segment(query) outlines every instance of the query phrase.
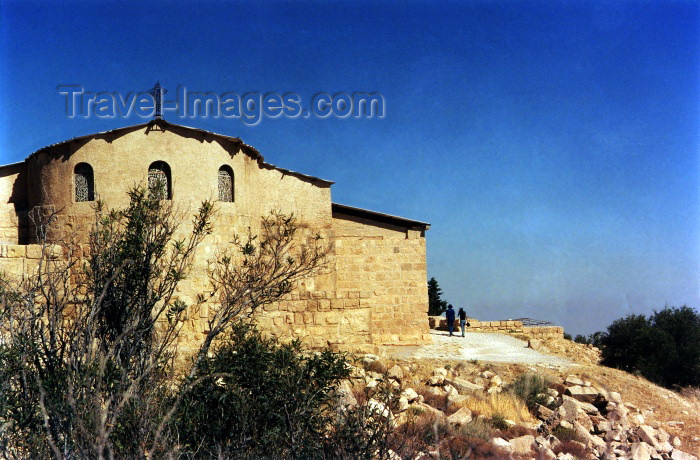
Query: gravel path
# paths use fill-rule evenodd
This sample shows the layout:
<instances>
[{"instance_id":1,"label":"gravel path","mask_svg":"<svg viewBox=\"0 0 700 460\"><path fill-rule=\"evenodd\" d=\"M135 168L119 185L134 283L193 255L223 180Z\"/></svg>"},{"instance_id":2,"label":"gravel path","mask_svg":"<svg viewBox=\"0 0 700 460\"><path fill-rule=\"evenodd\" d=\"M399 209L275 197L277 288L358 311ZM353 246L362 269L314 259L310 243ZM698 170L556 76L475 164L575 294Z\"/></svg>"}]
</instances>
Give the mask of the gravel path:
<instances>
[{"instance_id":1,"label":"gravel path","mask_svg":"<svg viewBox=\"0 0 700 460\"><path fill-rule=\"evenodd\" d=\"M577 366L577 364L565 358L536 351L527 347L526 342L504 334L493 333L467 332L464 338L459 335L451 337L447 332L431 330L432 344L421 346L397 347L386 347L383 354L400 359L427 359L475 360L490 362L501 362L563 367Z\"/></svg>"}]
</instances>

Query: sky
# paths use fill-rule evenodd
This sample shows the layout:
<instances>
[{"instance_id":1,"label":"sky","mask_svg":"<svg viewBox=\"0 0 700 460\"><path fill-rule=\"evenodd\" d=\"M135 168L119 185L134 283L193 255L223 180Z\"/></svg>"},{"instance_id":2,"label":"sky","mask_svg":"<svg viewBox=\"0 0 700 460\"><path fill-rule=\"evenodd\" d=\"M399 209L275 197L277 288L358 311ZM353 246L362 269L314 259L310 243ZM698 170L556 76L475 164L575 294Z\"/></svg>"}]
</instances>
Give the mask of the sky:
<instances>
[{"instance_id":1,"label":"sky","mask_svg":"<svg viewBox=\"0 0 700 460\"><path fill-rule=\"evenodd\" d=\"M80 87L85 92L119 95L147 91L158 79L173 99L179 91L246 94L296 94L307 109L317 94L379 93L384 101L383 117L298 116L262 117L257 125L235 117L165 115L167 121L238 137L257 148L271 164L335 181L332 201L431 223L427 238L428 276L437 278L445 299L482 321L526 317L554 322L573 335L604 330L612 321L630 314L649 314L668 305L700 308L700 79L700 8L697 2L558 1L434 2L423 1L287 2L41 2L0 0L0 164L18 162L43 146L71 138L149 121L136 115L99 118L93 112L70 117L60 87Z\"/></svg>"}]
</instances>

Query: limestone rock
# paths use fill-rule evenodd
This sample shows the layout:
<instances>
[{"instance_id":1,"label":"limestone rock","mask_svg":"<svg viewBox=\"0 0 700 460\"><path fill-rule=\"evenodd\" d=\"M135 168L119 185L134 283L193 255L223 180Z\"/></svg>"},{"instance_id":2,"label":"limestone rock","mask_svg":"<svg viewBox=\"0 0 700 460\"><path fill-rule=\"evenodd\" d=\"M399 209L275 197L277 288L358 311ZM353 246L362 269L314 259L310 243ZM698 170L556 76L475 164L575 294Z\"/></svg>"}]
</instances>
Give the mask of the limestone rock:
<instances>
[{"instance_id":1,"label":"limestone rock","mask_svg":"<svg viewBox=\"0 0 700 460\"><path fill-rule=\"evenodd\" d=\"M569 375L565 380L565 385L570 386L583 386L584 382L580 379L577 377L573 375Z\"/></svg>"},{"instance_id":2,"label":"limestone rock","mask_svg":"<svg viewBox=\"0 0 700 460\"><path fill-rule=\"evenodd\" d=\"M459 410L453 414L447 417L447 420L450 425L458 426L457 427L466 425L472 421L472 416L471 412L468 408L464 407Z\"/></svg>"},{"instance_id":3,"label":"limestone rock","mask_svg":"<svg viewBox=\"0 0 700 460\"><path fill-rule=\"evenodd\" d=\"M387 375L388 378L396 380L400 382L402 381L404 377L404 372L400 365L396 365L394 366L388 370Z\"/></svg>"},{"instance_id":4,"label":"limestone rock","mask_svg":"<svg viewBox=\"0 0 700 460\"><path fill-rule=\"evenodd\" d=\"M501 377L497 375L494 375L492 379L491 377L490 384L490 386L501 386L503 382Z\"/></svg>"},{"instance_id":5,"label":"limestone rock","mask_svg":"<svg viewBox=\"0 0 700 460\"><path fill-rule=\"evenodd\" d=\"M445 392L445 394L450 395L452 394L456 395L459 393L455 387L449 384L445 383L444 387L443 385L443 389Z\"/></svg>"},{"instance_id":6,"label":"limestone rock","mask_svg":"<svg viewBox=\"0 0 700 460\"><path fill-rule=\"evenodd\" d=\"M410 405L409 407L418 409L420 411L430 414L436 418L436 419L440 419L444 418L445 414L441 411L425 403L421 402L417 402Z\"/></svg>"},{"instance_id":7,"label":"limestone rock","mask_svg":"<svg viewBox=\"0 0 700 460\"><path fill-rule=\"evenodd\" d=\"M509 453L512 449L512 448L510 443L504 439L499 437L495 437L490 440L491 443L496 446L509 451Z\"/></svg>"},{"instance_id":8,"label":"limestone rock","mask_svg":"<svg viewBox=\"0 0 700 460\"><path fill-rule=\"evenodd\" d=\"M609 392L608 395L608 400L615 403L615 404L619 404L622 402L621 395L617 392Z\"/></svg>"},{"instance_id":9,"label":"limestone rock","mask_svg":"<svg viewBox=\"0 0 700 460\"><path fill-rule=\"evenodd\" d=\"M355 397L353 393L351 383L347 380L343 380L340 384L337 391L339 396L338 401L340 407L354 407L358 405L357 399Z\"/></svg>"},{"instance_id":10,"label":"limestone rock","mask_svg":"<svg viewBox=\"0 0 700 460\"><path fill-rule=\"evenodd\" d=\"M536 414L539 419L544 420L548 419L553 413L554 411L544 406L537 404L536 409Z\"/></svg>"},{"instance_id":11,"label":"limestone rock","mask_svg":"<svg viewBox=\"0 0 700 460\"><path fill-rule=\"evenodd\" d=\"M493 378L495 374L493 372L486 370L481 373L481 377L482 377L485 379L489 379Z\"/></svg>"},{"instance_id":12,"label":"limestone rock","mask_svg":"<svg viewBox=\"0 0 700 460\"><path fill-rule=\"evenodd\" d=\"M591 387L576 386L567 387L566 394L579 401L589 403L593 403L598 399L599 395L598 391Z\"/></svg>"},{"instance_id":13,"label":"limestone rock","mask_svg":"<svg viewBox=\"0 0 700 460\"><path fill-rule=\"evenodd\" d=\"M443 368L435 368L433 371L432 376L429 381L428 384L432 386L440 386L444 384L445 379L447 376L447 370Z\"/></svg>"},{"instance_id":14,"label":"limestone rock","mask_svg":"<svg viewBox=\"0 0 700 460\"><path fill-rule=\"evenodd\" d=\"M659 445L656 439L656 435L655 430L651 427L647 425L642 425L637 428L636 433L639 436L640 440L648 444L657 451L659 449Z\"/></svg>"},{"instance_id":15,"label":"limestone rock","mask_svg":"<svg viewBox=\"0 0 700 460\"><path fill-rule=\"evenodd\" d=\"M451 379L445 379L445 383L447 383L453 386L461 393L465 393L477 391L483 391L485 386L473 383L461 378L453 378Z\"/></svg>"},{"instance_id":16,"label":"limestone rock","mask_svg":"<svg viewBox=\"0 0 700 460\"><path fill-rule=\"evenodd\" d=\"M514 454L525 455L531 452L535 441L535 437L531 435L525 435L510 440L509 442L511 449Z\"/></svg>"},{"instance_id":17,"label":"limestone rock","mask_svg":"<svg viewBox=\"0 0 700 460\"><path fill-rule=\"evenodd\" d=\"M697 460L697 457L693 455L683 452L679 450L676 449L672 451L671 455L671 459L674 460Z\"/></svg>"},{"instance_id":18,"label":"limestone rock","mask_svg":"<svg viewBox=\"0 0 700 460\"><path fill-rule=\"evenodd\" d=\"M674 448L671 444L670 442L666 441L659 443L659 447L657 449L658 452L662 453L666 453L668 454L672 452Z\"/></svg>"},{"instance_id":19,"label":"limestone rock","mask_svg":"<svg viewBox=\"0 0 700 460\"><path fill-rule=\"evenodd\" d=\"M419 395L411 388L406 388L402 393L401 395L406 398L409 403L415 402L419 399Z\"/></svg>"},{"instance_id":20,"label":"limestone rock","mask_svg":"<svg viewBox=\"0 0 700 460\"><path fill-rule=\"evenodd\" d=\"M448 394L447 399L448 406L459 405L465 403L469 398L469 397L465 395L461 395L457 393L452 393Z\"/></svg>"},{"instance_id":21,"label":"limestone rock","mask_svg":"<svg viewBox=\"0 0 700 460\"><path fill-rule=\"evenodd\" d=\"M402 412L406 411L409 407L409 403L407 398L403 395L399 397L398 406L398 412Z\"/></svg>"},{"instance_id":22,"label":"limestone rock","mask_svg":"<svg viewBox=\"0 0 700 460\"><path fill-rule=\"evenodd\" d=\"M631 447L630 456L630 460L651 460L651 450L648 444L644 442L639 442L637 443L633 443Z\"/></svg>"},{"instance_id":23,"label":"limestone rock","mask_svg":"<svg viewBox=\"0 0 700 460\"><path fill-rule=\"evenodd\" d=\"M386 405L379 401L371 399L367 402L367 406L374 415L378 415L385 418L390 419L392 418L392 413Z\"/></svg>"}]
</instances>

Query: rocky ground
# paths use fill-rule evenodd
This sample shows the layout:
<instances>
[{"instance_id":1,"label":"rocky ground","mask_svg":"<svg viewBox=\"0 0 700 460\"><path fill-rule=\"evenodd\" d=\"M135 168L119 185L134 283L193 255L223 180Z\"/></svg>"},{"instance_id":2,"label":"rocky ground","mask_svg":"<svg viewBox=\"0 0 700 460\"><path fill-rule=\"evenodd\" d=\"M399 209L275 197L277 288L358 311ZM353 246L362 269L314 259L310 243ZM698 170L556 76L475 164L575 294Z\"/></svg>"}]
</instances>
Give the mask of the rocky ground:
<instances>
[{"instance_id":1,"label":"rocky ground","mask_svg":"<svg viewBox=\"0 0 700 460\"><path fill-rule=\"evenodd\" d=\"M353 378L344 385L345 394L355 401L383 382L391 385L402 393L396 406L389 407L379 400L372 403L387 416L407 440L394 453L394 459L468 458L549 459L696 459L700 451L700 400L696 392L677 393L658 387L639 377L597 365L600 356L598 349L561 339L528 341L501 334L468 333L466 338L446 336L438 331L431 346L401 351L389 346L376 355L365 355L358 358ZM545 383L539 394L530 394L529 411L524 396L516 397L514 393L528 393L527 384L536 387L537 378Z\"/></svg>"}]
</instances>

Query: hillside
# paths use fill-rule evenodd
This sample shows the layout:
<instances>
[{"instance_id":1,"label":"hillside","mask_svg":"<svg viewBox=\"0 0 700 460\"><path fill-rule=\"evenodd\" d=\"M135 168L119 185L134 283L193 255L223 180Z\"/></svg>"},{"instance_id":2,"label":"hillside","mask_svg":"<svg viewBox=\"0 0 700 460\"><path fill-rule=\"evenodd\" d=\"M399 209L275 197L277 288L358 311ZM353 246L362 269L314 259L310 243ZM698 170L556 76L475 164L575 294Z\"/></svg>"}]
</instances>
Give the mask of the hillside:
<instances>
[{"instance_id":1,"label":"hillside","mask_svg":"<svg viewBox=\"0 0 700 460\"><path fill-rule=\"evenodd\" d=\"M407 357L388 346L376 355L364 355L357 363L356 377L352 382L353 393L359 398L378 382L386 381L403 391L398 407L393 410L398 432L405 438L396 449L397 458L552 458L566 459L581 458L690 459L700 455L700 400L697 391L674 392L655 385L642 378L617 370L597 365L599 350L560 338L531 342L545 356L558 355L570 364L493 362L460 359L454 348L431 357L424 349L420 357ZM531 394L541 405L532 404L529 412L522 398L513 396L513 391L527 395L537 383L539 377L547 383L540 394ZM459 346L458 339L449 338L448 346ZM527 347L528 343L522 339L520 346Z\"/></svg>"}]
</instances>

